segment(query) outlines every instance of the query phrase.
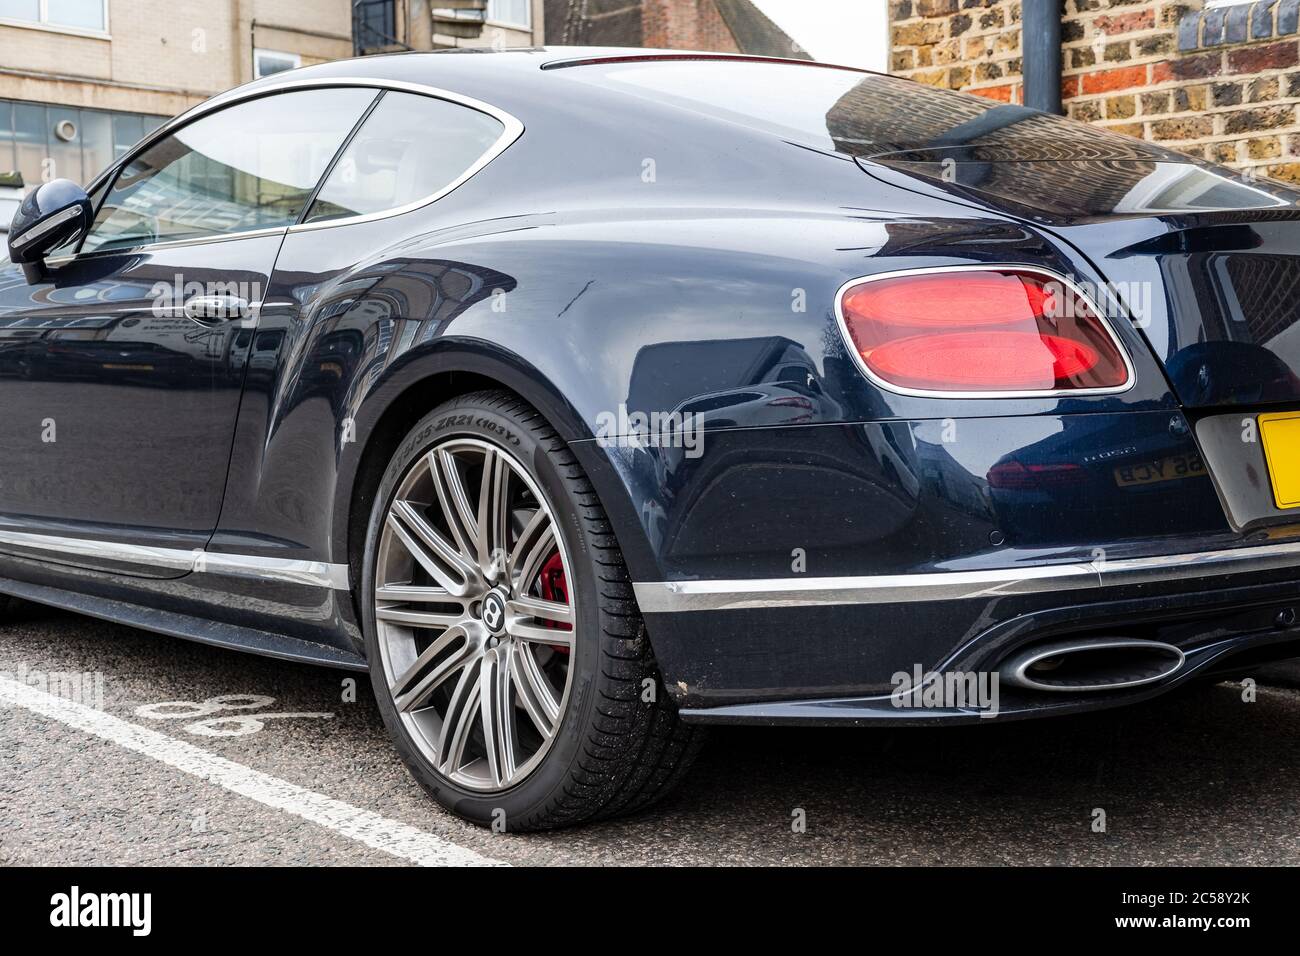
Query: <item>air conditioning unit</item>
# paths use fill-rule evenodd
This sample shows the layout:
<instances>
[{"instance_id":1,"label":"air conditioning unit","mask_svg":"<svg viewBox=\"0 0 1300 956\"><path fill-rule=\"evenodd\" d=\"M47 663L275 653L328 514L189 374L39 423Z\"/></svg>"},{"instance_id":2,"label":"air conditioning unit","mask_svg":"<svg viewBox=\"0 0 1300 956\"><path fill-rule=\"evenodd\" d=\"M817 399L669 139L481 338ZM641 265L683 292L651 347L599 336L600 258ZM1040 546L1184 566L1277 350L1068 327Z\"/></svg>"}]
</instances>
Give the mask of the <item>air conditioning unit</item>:
<instances>
[{"instance_id":1,"label":"air conditioning unit","mask_svg":"<svg viewBox=\"0 0 1300 956\"><path fill-rule=\"evenodd\" d=\"M434 34L462 39L475 39L481 35L487 12L488 0L433 0L435 5L432 10Z\"/></svg>"}]
</instances>

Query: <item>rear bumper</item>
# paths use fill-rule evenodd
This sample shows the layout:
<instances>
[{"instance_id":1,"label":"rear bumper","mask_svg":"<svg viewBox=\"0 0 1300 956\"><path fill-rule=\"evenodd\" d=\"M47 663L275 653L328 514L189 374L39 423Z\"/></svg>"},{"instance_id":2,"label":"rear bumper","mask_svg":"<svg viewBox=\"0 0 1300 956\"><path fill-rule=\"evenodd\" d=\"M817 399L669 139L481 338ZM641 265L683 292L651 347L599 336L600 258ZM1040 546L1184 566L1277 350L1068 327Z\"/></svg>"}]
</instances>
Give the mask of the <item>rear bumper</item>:
<instances>
[{"instance_id":1,"label":"rear bumper","mask_svg":"<svg viewBox=\"0 0 1300 956\"><path fill-rule=\"evenodd\" d=\"M1174 645L1186 654L1186 664L1166 681L1134 689L1073 694L1032 692L1001 684L995 717L1013 719L1102 709L1145 700L1207 677L1245 677L1255 665L1300 656L1300 542L1083 565L1057 565L1052 573L973 572L800 582L799 588L781 582L683 582L636 587L647 618L664 675L687 719L701 723L828 724L971 722L990 717L975 707L901 706L894 693L898 673L991 674L1012 654L1030 645L1069 638L1131 637Z\"/></svg>"},{"instance_id":2,"label":"rear bumper","mask_svg":"<svg viewBox=\"0 0 1300 956\"><path fill-rule=\"evenodd\" d=\"M1180 413L1161 410L723 430L707 433L707 454L692 458L668 448L581 447L620 540L665 684L689 717L699 720L965 720L961 713L898 711L891 699L895 674L996 668L1002 657L1037 640L1096 637L1138 638L1136 618L1152 640L1178 645L1190 658L1173 680L1124 694L1098 691L1076 699L1016 697L1007 688L1002 713L1032 715L1093 708L1153 695L1201 672L1202 647L1225 640L1224 654L1300 638L1274 629L1273 618L1293 601L1300 614L1300 525L1236 527L1228 519L1189 422ZM1170 641L1152 615L1182 630ZM1184 628L1184 610L1199 608ZM1300 656L1300 646L1276 656Z\"/></svg>"}]
</instances>

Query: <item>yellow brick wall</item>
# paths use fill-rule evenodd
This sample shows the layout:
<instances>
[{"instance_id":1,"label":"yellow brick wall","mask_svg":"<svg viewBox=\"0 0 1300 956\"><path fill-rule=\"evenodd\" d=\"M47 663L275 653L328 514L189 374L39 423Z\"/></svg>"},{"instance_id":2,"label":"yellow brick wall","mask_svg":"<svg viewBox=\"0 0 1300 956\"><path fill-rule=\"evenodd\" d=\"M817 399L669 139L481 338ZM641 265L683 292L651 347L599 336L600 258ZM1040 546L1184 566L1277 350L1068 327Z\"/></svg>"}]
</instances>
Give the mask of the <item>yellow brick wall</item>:
<instances>
[{"instance_id":1,"label":"yellow brick wall","mask_svg":"<svg viewBox=\"0 0 1300 956\"><path fill-rule=\"evenodd\" d=\"M1062 7L1062 93L1066 112L1073 118L1164 145L1188 154L1276 178L1300 181L1300 6L1297 0L1263 0L1209 9L1202 0L1064 0ZM1022 0L890 0L893 72L928 84L965 91L1008 102L1022 102L1020 17Z\"/></svg>"}]
</instances>

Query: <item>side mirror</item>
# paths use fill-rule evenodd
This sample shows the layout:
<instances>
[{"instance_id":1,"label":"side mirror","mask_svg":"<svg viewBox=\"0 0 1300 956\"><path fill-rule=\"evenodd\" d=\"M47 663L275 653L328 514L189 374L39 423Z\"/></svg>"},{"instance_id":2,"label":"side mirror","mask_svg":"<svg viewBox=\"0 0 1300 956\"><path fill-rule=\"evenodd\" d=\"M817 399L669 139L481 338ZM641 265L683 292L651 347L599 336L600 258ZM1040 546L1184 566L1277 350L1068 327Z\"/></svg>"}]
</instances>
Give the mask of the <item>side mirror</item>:
<instances>
[{"instance_id":1,"label":"side mirror","mask_svg":"<svg viewBox=\"0 0 1300 956\"><path fill-rule=\"evenodd\" d=\"M43 184L25 197L14 216L8 235L9 260L22 265L29 282L41 281L46 253L90 227L93 217L92 204L83 188L70 180L60 179Z\"/></svg>"}]
</instances>

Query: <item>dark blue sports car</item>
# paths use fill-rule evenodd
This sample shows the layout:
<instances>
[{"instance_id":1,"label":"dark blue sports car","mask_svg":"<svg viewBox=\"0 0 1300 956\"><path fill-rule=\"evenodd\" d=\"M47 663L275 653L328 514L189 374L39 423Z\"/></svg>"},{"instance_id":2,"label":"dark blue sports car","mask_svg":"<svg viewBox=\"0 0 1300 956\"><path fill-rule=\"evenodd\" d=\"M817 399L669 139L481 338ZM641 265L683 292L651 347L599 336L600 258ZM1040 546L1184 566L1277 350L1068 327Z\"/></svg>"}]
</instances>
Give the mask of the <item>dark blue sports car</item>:
<instances>
[{"instance_id":1,"label":"dark blue sports car","mask_svg":"<svg viewBox=\"0 0 1300 956\"><path fill-rule=\"evenodd\" d=\"M1300 652L1300 194L1060 117L848 69L743 56L581 49L381 56L281 73L214 98L158 129L88 185L49 181L27 194L7 235L12 266L0 273L0 592L211 644L370 672L383 717L416 779L464 818L523 831L634 811L664 795L687 769L704 723L861 724L1010 719L1118 706Z\"/></svg>"}]
</instances>

